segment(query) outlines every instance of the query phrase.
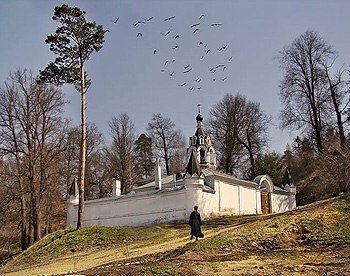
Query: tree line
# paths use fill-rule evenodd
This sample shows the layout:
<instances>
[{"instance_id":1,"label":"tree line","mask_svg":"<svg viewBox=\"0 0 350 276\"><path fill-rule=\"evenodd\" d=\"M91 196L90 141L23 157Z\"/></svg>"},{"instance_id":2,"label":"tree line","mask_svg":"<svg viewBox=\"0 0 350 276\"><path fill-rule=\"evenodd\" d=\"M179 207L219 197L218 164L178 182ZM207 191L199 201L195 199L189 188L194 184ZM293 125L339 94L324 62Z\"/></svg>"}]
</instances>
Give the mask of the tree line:
<instances>
[{"instance_id":1,"label":"tree line","mask_svg":"<svg viewBox=\"0 0 350 276\"><path fill-rule=\"evenodd\" d=\"M293 130L298 134L293 144L288 146L285 152L285 160L295 178L299 188L298 199L300 203L307 203L324 197L350 191L348 178L350 170L349 163L349 131L350 109L349 70L343 67L335 67L338 56L336 50L314 30L308 30L298 37L281 51L278 57L284 75L280 85L280 96L283 106L280 116L282 128Z\"/></svg>"},{"instance_id":2,"label":"tree line","mask_svg":"<svg viewBox=\"0 0 350 276\"><path fill-rule=\"evenodd\" d=\"M70 121L64 117L63 108L66 103L60 86L39 81L40 77L27 70L18 70L10 74L4 85L0 89L0 129L1 137L0 144L1 168L0 172L1 182L0 211L6 220L18 221L21 231L22 249L26 248L45 234L52 232L60 223L64 227L64 208L71 184L75 181L79 181L81 164L81 127L72 125ZM111 195L112 183L114 179L120 179L122 195L129 193L133 185L140 180L154 176L155 157L160 157L167 175L184 171L187 161L186 142L181 130L177 128L170 118L165 117L158 113L153 115L146 128L146 132L138 135L132 120L127 113L123 112L108 121L111 142L107 143L97 126L88 122L86 128L86 162L84 176L84 200L102 198ZM240 173L249 177L255 177L248 174L248 169L252 167L256 158L267 146L267 125L270 119L262 112L258 103L247 100L244 96L227 94L220 103L212 105L205 130L210 134L218 155L218 168L228 173ZM223 104L227 107L226 114L221 109Z\"/></svg>"},{"instance_id":3,"label":"tree line","mask_svg":"<svg viewBox=\"0 0 350 276\"><path fill-rule=\"evenodd\" d=\"M81 227L85 200L110 196L113 179L120 179L122 193L126 194L139 179L152 177L156 156L162 159L166 174L183 172L187 161L186 144L184 136L171 119L154 113L143 134L138 135L132 120L127 113L122 113L108 121L111 143L107 143L96 125L85 122L85 96L90 84L84 65L94 51L98 52L102 47L105 31L102 26L85 20L85 11L64 5L55 8L53 19L61 24L55 34L47 36L46 42L58 57L36 76L28 70L18 70L9 74L9 78L0 89L0 149L1 163L0 208L3 221L17 221L21 234L22 250L53 230L53 226L65 221L64 201L68 194L71 183L76 180L79 184L79 212L77 229ZM281 127L296 131L298 135L292 145L288 145L284 154L280 155L268 149L269 134L268 129L272 119L261 108L259 103L248 99L240 94L226 94L223 99L212 105L205 123L205 130L211 137L217 156L217 168L225 172L251 180L259 174L269 174L277 186L283 184L282 169L288 167L298 188L298 199L300 203L306 203L324 196L348 191L349 157L349 84L346 78L349 72L341 68L334 68L337 53L316 31L308 30L280 52L278 59L284 74L280 86L280 95L283 108L280 115ZM81 95L82 121L80 127L74 126L64 117L63 110L65 102L60 86L65 83L73 84Z\"/></svg>"},{"instance_id":4,"label":"tree line","mask_svg":"<svg viewBox=\"0 0 350 276\"><path fill-rule=\"evenodd\" d=\"M81 128L72 125L68 119L64 118L63 109L65 104L64 95L59 87L51 84L38 82L38 76L34 76L32 72L18 69L10 74L4 85L0 89L0 150L1 162L0 175L1 183L0 204L1 216L5 221L9 220L18 221L21 231L22 248L24 249L40 239L42 235L53 231L53 224L58 224L60 220L65 220L64 207L71 183L80 178L81 154ZM153 175L154 161L154 154L164 159L167 174L183 171L185 160L185 148L183 136L170 119L164 117L160 114L154 114L152 119L148 125L146 134L137 135L133 122L127 113L120 113L118 117L114 117L108 122L111 139L111 143L107 144L102 134L95 124L87 123L86 134L86 167L84 175L84 200L100 198L111 195L112 183L113 179L120 179L122 194L127 194L138 179L146 178Z\"/></svg>"}]
</instances>

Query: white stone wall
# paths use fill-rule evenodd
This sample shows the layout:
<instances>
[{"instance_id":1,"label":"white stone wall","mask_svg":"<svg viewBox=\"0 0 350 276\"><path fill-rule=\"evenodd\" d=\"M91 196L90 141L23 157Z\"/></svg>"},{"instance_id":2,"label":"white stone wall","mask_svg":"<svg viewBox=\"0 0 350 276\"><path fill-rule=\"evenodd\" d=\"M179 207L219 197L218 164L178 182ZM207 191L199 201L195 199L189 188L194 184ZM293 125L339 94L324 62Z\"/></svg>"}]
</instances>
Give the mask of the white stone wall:
<instances>
[{"instance_id":1,"label":"white stone wall","mask_svg":"<svg viewBox=\"0 0 350 276\"><path fill-rule=\"evenodd\" d=\"M259 190L246 184L237 182L229 183L222 180L212 179L208 183L214 188L215 193L203 191L204 183L204 178L199 177L185 176L185 189L176 190L162 191L155 193L122 197L114 197L89 201L85 201L85 206L83 224L85 226L93 225L106 226L132 226L153 225L162 223L179 222L187 222L194 205L199 205L199 211L203 218L219 215L232 215L261 214L261 195ZM282 194L272 193L270 195L271 213L283 212L295 208L295 193ZM67 226L76 225L78 203L77 199L71 198L68 201L67 212Z\"/></svg>"},{"instance_id":2,"label":"white stone wall","mask_svg":"<svg viewBox=\"0 0 350 276\"><path fill-rule=\"evenodd\" d=\"M257 214L258 212L257 207L258 209L257 202L256 189L247 187L244 187L240 186L240 213L241 215L250 214Z\"/></svg>"},{"instance_id":3,"label":"white stone wall","mask_svg":"<svg viewBox=\"0 0 350 276\"><path fill-rule=\"evenodd\" d=\"M285 211L290 210L289 194L281 194L271 193L271 212L274 213L284 212Z\"/></svg>"},{"instance_id":4,"label":"white stone wall","mask_svg":"<svg viewBox=\"0 0 350 276\"><path fill-rule=\"evenodd\" d=\"M104 226L133 226L152 225L169 222L182 221L187 221L186 206L186 190L166 192L150 195L130 197L120 199L116 198L112 198L88 201L85 202L85 206L83 224L85 226L93 225ZM67 226L75 225L77 221L75 216L67 222ZM73 206L66 211L73 211L76 215L77 211L78 205L68 204Z\"/></svg>"},{"instance_id":5,"label":"white stone wall","mask_svg":"<svg viewBox=\"0 0 350 276\"><path fill-rule=\"evenodd\" d=\"M239 187L235 185L230 185L224 182L220 182L219 193L220 191L220 212L231 214L236 214L238 215L240 210L239 209Z\"/></svg>"},{"instance_id":6,"label":"white stone wall","mask_svg":"<svg viewBox=\"0 0 350 276\"><path fill-rule=\"evenodd\" d=\"M208 217L218 215L261 214L261 199L260 191L253 188L238 185L234 185L221 181L215 180L214 185L216 191L214 194L210 193L202 192L198 201L198 205L202 212L203 217Z\"/></svg>"}]
</instances>

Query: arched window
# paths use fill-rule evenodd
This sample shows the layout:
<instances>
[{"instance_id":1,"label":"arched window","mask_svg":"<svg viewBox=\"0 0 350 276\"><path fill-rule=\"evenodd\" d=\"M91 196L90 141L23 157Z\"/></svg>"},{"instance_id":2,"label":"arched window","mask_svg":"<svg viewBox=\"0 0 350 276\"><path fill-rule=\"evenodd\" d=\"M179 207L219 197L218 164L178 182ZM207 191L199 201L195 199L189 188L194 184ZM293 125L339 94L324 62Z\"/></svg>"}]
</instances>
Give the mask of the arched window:
<instances>
[{"instance_id":1,"label":"arched window","mask_svg":"<svg viewBox=\"0 0 350 276\"><path fill-rule=\"evenodd\" d=\"M193 136L192 141L192 145L196 145L197 139L197 137L195 136Z\"/></svg>"},{"instance_id":2,"label":"arched window","mask_svg":"<svg viewBox=\"0 0 350 276\"><path fill-rule=\"evenodd\" d=\"M205 155L205 151L206 150L202 149L200 151L200 163L204 164L205 162L206 164Z\"/></svg>"},{"instance_id":3,"label":"arched window","mask_svg":"<svg viewBox=\"0 0 350 276\"><path fill-rule=\"evenodd\" d=\"M213 149L210 149L209 154L210 152L210 163L211 165L215 165L215 158Z\"/></svg>"}]
</instances>

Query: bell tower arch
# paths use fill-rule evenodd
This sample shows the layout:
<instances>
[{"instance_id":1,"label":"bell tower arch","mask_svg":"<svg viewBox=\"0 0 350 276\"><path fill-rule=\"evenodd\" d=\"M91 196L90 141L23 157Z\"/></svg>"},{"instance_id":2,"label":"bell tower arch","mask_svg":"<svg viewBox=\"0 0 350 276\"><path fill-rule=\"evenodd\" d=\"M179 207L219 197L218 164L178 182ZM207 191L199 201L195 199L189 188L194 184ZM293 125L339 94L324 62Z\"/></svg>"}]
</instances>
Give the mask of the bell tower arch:
<instances>
[{"instance_id":1,"label":"bell tower arch","mask_svg":"<svg viewBox=\"0 0 350 276\"><path fill-rule=\"evenodd\" d=\"M194 135L189 138L189 147L187 151L189 154L193 151L201 169L207 168L216 169L216 154L211 142L210 136L205 133L203 127L203 117L201 114L200 104L198 104L198 113L196 117L197 127Z\"/></svg>"}]
</instances>

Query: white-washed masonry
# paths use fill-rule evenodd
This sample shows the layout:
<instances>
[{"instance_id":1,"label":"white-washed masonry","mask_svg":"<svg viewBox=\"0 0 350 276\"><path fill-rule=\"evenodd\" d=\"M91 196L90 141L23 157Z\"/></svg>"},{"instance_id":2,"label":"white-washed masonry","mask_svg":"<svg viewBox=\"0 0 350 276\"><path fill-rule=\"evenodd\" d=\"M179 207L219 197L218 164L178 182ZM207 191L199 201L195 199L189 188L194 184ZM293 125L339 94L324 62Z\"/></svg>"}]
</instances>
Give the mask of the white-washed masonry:
<instances>
[{"instance_id":1,"label":"white-washed masonry","mask_svg":"<svg viewBox=\"0 0 350 276\"><path fill-rule=\"evenodd\" d=\"M296 207L295 195L296 191L289 174L285 183L282 187L276 187L268 175L257 176L253 181L240 180L235 177L216 170L216 154L209 135L205 134L202 123L203 117L200 113L200 105L199 107L195 134L189 139L188 156L188 162L186 168L186 173L167 176L162 176L158 158L156 162L154 180L146 180L133 186L132 190L129 194L121 195L120 180L114 180L112 197L86 201L83 220L83 225L118 226L130 226L153 225L162 223L183 222L187 221L195 205L199 206L199 211L204 219L212 216L229 215L264 214L288 211ZM70 195L67 200L67 227L77 224L78 202L78 189L75 181L70 190Z\"/></svg>"},{"instance_id":2,"label":"white-washed masonry","mask_svg":"<svg viewBox=\"0 0 350 276\"><path fill-rule=\"evenodd\" d=\"M92 225L107 226L131 226L154 225L163 223L186 222L195 205L199 206L199 210L204 219L212 216L229 215L262 214L261 192L265 190L268 194L270 213L283 212L295 208L295 187L288 185L283 188L275 187L268 176L259 176L255 182L240 180L228 175L208 169L203 169L203 175L199 176L195 174L191 176L187 173L184 177L177 180L173 175L161 178L159 162L156 167L156 176L154 181L139 187L135 187L128 195L120 195L120 181L116 179L113 185L113 196L108 198L85 201L85 206L83 222L84 226ZM77 225L78 196L71 195L67 202L67 226Z\"/></svg>"}]
</instances>

